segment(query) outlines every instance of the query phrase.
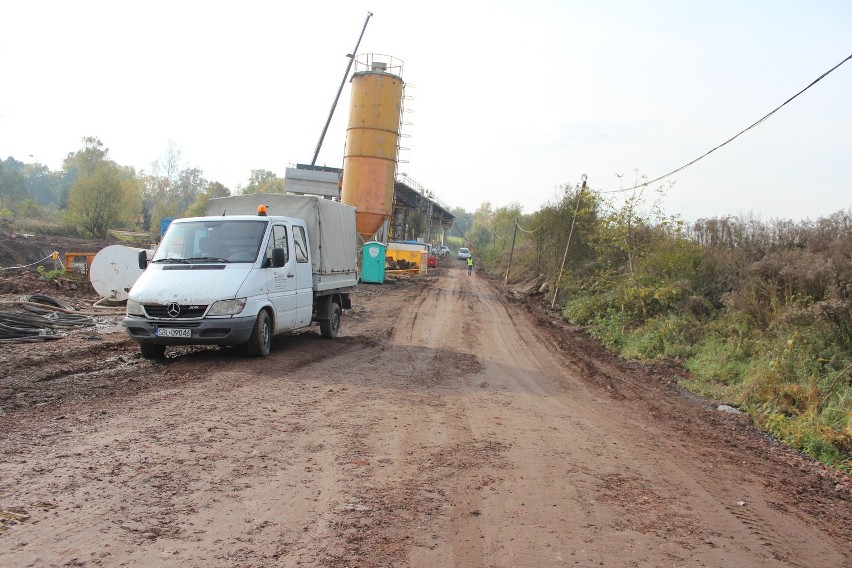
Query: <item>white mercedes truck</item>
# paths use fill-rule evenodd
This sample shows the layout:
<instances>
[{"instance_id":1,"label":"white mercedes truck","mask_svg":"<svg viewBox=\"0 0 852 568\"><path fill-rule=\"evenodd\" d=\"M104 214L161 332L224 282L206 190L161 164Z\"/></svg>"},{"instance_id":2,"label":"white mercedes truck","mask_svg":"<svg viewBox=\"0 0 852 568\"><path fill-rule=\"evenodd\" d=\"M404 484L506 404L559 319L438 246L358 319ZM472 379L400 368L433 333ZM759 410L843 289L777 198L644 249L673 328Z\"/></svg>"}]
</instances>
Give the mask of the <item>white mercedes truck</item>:
<instances>
[{"instance_id":1,"label":"white mercedes truck","mask_svg":"<svg viewBox=\"0 0 852 568\"><path fill-rule=\"evenodd\" d=\"M153 359L163 358L167 346L201 344L224 345L244 345L251 356L266 356L270 353L272 336L317 324L323 337L334 338L339 332L342 310L351 307L350 293L358 283L356 213L353 207L319 197L265 194L210 199L207 216L173 220L152 256L146 250L139 253L139 266L145 270L129 291L124 326L131 337L139 343L142 356Z\"/></svg>"}]
</instances>

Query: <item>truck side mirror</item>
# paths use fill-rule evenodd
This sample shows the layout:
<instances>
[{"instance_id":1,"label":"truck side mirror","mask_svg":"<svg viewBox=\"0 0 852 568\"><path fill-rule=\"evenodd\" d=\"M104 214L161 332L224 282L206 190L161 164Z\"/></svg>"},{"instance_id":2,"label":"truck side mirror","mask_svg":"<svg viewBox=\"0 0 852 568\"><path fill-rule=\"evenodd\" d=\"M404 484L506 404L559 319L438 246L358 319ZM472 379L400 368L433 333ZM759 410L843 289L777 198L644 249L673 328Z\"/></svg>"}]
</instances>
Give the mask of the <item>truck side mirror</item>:
<instances>
[{"instance_id":1,"label":"truck side mirror","mask_svg":"<svg viewBox=\"0 0 852 568\"><path fill-rule=\"evenodd\" d=\"M140 250L138 256L138 264L140 269L145 270L147 266L148 262L147 257L147 250Z\"/></svg>"},{"instance_id":2,"label":"truck side mirror","mask_svg":"<svg viewBox=\"0 0 852 568\"><path fill-rule=\"evenodd\" d=\"M279 268L284 266L286 262L286 254L284 248L272 248L272 267Z\"/></svg>"}]
</instances>

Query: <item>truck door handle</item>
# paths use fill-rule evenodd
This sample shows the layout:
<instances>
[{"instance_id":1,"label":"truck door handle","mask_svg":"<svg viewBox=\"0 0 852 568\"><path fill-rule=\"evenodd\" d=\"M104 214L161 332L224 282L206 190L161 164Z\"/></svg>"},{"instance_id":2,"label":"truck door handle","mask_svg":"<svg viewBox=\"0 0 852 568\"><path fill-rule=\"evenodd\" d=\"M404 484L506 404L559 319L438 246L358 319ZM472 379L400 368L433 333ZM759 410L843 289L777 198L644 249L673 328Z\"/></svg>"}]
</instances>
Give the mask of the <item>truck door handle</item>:
<instances>
[{"instance_id":1,"label":"truck door handle","mask_svg":"<svg viewBox=\"0 0 852 568\"><path fill-rule=\"evenodd\" d=\"M292 278L296 275L288 273L287 276L288 278Z\"/></svg>"}]
</instances>

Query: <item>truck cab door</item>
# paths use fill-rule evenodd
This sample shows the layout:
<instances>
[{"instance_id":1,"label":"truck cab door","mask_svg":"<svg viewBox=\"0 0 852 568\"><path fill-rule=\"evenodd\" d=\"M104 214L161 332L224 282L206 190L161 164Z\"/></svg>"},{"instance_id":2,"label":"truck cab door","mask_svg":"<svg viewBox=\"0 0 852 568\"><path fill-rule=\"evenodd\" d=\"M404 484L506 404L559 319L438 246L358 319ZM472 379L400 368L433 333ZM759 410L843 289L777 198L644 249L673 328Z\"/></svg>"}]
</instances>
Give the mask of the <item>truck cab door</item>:
<instances>
[{"instance_id":1,"label":"truck cab door","mask_svg":"<svg viewBox=\"0 0 852 568\"><path fill-rule=\"evenodd\" d=\"M268 297L275 310L275 334L292 329L296 326L296 281L295 262L287 226L283 224L274 224L269 237L266 252ZM285 250L285 261L283 266L275 267L271 261L273 248L279 248Z\"/></svg>"},{"instance_id":2,"label":"truck cab door","mask_svg":"<svg viewBox=\"0 0 852 568\"><path fill-rule=\"evenodd\" d=\"M313 277L307 232L304 226L294 224L292 228L296 281L296 327L310 326L313 310Z\"/></svg>"}]
</instances>

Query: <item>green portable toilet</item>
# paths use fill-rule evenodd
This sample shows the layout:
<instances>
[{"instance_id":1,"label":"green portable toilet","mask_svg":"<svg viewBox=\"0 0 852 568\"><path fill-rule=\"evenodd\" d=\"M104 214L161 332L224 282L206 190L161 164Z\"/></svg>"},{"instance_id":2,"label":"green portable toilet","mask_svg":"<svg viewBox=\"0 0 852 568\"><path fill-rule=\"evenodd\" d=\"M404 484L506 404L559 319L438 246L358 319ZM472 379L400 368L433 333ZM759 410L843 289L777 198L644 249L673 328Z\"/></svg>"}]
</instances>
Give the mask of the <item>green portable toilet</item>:
<instances>
[{"instance_id":1,"label":"green portable toilet","mask_svg":"<svg viewBox=\"0 0 852 568\"><path fill-rule=\"evenodd\" d=\"M365 283L384 283L385 272L386 245L374 241L363 244L362 255L362 262L361 281Z\"/></svg>"}]
</instances>

